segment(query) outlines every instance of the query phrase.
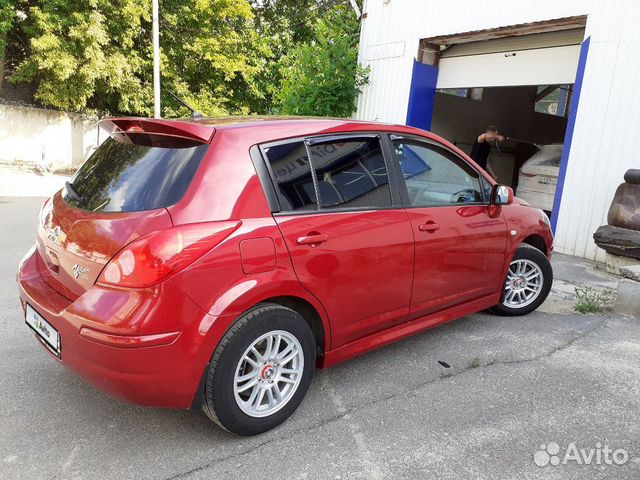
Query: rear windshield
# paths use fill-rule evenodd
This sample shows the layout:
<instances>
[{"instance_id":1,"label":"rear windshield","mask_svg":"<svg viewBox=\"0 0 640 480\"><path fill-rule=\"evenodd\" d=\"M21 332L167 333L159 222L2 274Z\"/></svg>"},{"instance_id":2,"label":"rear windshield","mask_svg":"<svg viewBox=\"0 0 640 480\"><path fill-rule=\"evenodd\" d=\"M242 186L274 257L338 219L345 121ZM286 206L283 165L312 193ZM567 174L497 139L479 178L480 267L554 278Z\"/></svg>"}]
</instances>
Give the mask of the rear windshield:
<instances>
[{"instance_id":1,"label":"rear windshield","mask_svg":"<svg viewBox=\"0 0 640 480\"><path fill-rule=\"evenodd\" d=\"M562 157L558 156L550 159L543 160L538 163L538 165L543 166L559 167L561 158Z\"/></svg>"},{"instance_id":2,"label":"rear windshield","mask_svg":"<svg viewBox=\"0 0 640 480\"><path fill-rule=\"evenodd\" d=\"M151 142L148 135L120 135L118 140L110 138L103 143L80 168L65 191L65 201L75 207L98 212L126 212L148 210L167 207L176 203L183 197L209 145L189 140L165 137L161 142Z\"/></svg>"}]
</instances>

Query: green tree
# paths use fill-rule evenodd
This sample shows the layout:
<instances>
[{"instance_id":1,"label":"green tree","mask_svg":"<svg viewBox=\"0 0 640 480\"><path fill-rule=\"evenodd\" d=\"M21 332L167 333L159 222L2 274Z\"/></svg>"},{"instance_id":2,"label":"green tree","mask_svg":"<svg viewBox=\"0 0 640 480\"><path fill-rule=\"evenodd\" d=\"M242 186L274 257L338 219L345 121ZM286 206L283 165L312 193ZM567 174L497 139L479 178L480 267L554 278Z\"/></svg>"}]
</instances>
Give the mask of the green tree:
<instances>
[{"instance_id":1,"label":"green tree","mask_svg":"<svg viewBox=\"0 0 640 480\"><path fill-rule=\"evenodd\" d=\"M281 61L297 45L311 40L314 34L313 25L317 14L322 12L332 0L263 0L252 4L255 17L254 23L257 34L263 43L263 50L260 55L254 56L254 62L259 68L253 79L255 88L259 93L253 100L253 107L252 111L260 113L277 113L275 101L282 85L282 76Z\"/></svg>"},{"instance_id":2,"label":"green tree","mask_svg":"<svg viewBox=\"0 0 640 480\"><path fill-rule=\"evenodd\" d=\"M0 0L0 58L4 58L4 53L6 45L6 35L13 25L14 18L16 13L16 2L11 0Z\"/></svg>"},{"instance_id":3,"label":"green tree","mask_svg":"<svg viewBox=\"0 0 640 480\"><path fill-rule=\"evenodd\" d=\"M143 23L149 21L146 5L149 1L123 0L115 3L103 0L48 0L29 6L23 1L25 20L19 23L20 33L29 39L24 55L8 81L15 82L36 82L35 98L43 104L72 111L81 111L88 107L127 112L148 112L150 93L141 80L140 73L146 63L140 51L134 47Z\"/></svg>"},{"instance_id":4,"label":"green tree","mask_svg":"<svg viewBox=\"0 0 640 480\"><path fill-rule=\"evenodd\" d=\"M254 28L254 15L250 4L245 0L196 0L192 3L181 0L164 0L161 4L161 38L163 87L173 92L192 106L207 115L241 114L253 112L253 103L261 94L257 88L254 79L262 67L256 59L269 54L268 46L257 34ZM170 98L165 98L166 108L164 112L168 117L188 113Z\"/></svg>"},{"instance_id":5,"label":"green tree","mask_svg":"<svg viewBox=\"0 0 640 480\"><path fill-rule=\"evenodd\" d=\"M366 75L356 64L358 21L345 0L160 0L161 64L164 117L184 116L189 112L166 92L171 91L206 115L215 115L277 112L315 114L348 115L353 108L353 100ZM96 111L113 114L151 115L153 107L151 29L151 0L0 0L0 53L5 33L7 41L5 77L12 82L30 84L35 100L43 105L73 111ZM312 78L311 69L317 69L324 79ZM316 105L315 109L304 107L302 99ZM316 109L325 102L325 110Z\"/></svg>"},{"instance_id":6,"label":"green tree","mask_svg":"<svg viewBox=\"0 0 640 480\"><path fill-rule=\"evenodd\" d=\"M349 4L343 4L334 7L317 20L314 30L314 38L294 48L282 61L283 82L277 98L283 114L347 117L351 116L356 107L355 102L361 87L367 83L369 71L357 63L359 22Z\"/></svg>"},{"instance_id":7,"label":"green tree","mask_svg":"<svg viewBox=\"0 0 640 480\"><path fill-rule=\"evenodd\" d=\"M100 110L115 113L150 115L153 107L151 32L151 0L45 0L25 8L26 20L19 25L20 33L29 39L27 48L9 80L13 82L32 82L36 84L35 99L45 105L72 111ZM253 59L265 54L265 46L256 35L253 25L253 12L247 0L163 0L161 4L161 49L163 88L172 91L208 115L251 112L252 99L260 95L252 80L260 68ZM187 111L170 97L164 96L165 116L184 115Z\"/></svg>"},{"instance_id":8,"label":"green tree","mask_svg":"<svg viewBox=\"0 0 640 480\"><path fill-rule=\"evenodd\" d=\"M3 84L5 77L5 69L7 65L7 59L10 43L8 40L8 36L14 27L18 11L19 4L26 0L0 0L0 91L2 91Z\"/></svg>"}]
</instances>

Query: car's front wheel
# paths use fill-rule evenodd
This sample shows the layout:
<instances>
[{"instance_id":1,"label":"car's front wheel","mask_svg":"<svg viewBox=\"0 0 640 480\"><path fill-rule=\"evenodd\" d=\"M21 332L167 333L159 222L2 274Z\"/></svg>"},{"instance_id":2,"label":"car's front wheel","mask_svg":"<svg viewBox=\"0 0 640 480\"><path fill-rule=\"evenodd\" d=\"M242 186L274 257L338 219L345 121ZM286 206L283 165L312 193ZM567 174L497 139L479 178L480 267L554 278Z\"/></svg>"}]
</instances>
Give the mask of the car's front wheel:
<instances>
[{"instance_id":1,"label":"car's front wheel","mask_svg":"<svg viewBox=\"0 0 640 480\"><path fill-rule=\"evenodd\" d=\"M214 353L206 377L204 411L215 422L230 432L242 435L254 435L273 428L281 423L293 413L303 399L309 386L315 365L315 342L312 331L303 317L293 310L274 304L262 304L242 316L224 336Z\"/></svg>"},{"instance_id":2,"label":"car's front wheel","mask_svg":"<svg viewBox=\"0 0 640 480\"><path fill-rule=\"evenodd\" d=\"M548 259L540 250L528 245L522 245L517 250L510 264L504 286L504 292L500 303L490 309L493 313L509 316L525 315L535 310L544 302L548 295L553 281L553 273L551 265Z\"/></svg>"}]
</instances>

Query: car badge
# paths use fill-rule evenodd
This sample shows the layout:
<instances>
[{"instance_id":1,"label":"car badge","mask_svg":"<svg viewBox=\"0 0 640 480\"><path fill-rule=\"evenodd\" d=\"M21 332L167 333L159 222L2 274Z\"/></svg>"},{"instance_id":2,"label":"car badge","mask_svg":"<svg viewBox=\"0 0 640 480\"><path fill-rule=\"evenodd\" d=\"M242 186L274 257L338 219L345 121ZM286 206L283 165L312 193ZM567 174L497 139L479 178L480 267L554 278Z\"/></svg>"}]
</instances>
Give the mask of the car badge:
<instances>
[{"instance_id":1,"label":"car badge","mask_svg":"<svg viewBox=\"0 0 640 480\"><path fill-rule=\"evenodd\" d=\"M61 231L60 226L57 226L52 229L48 229L47 234L47 238L52 242L56 244L60 244L61 236Z\"/></svg>"},{"instance_id":2,"label":"car badge","mask_svg":"<svg viewBox=\"0 0 640 480\"><path fill-rule=\"evenodd\" d=\"M77 264L74 264L72 268L73 272L73 276L77 279L80 278L84 279L88 279L87 273L89 272L89 268L84 267Z\"/></svg>"}]
</instances>

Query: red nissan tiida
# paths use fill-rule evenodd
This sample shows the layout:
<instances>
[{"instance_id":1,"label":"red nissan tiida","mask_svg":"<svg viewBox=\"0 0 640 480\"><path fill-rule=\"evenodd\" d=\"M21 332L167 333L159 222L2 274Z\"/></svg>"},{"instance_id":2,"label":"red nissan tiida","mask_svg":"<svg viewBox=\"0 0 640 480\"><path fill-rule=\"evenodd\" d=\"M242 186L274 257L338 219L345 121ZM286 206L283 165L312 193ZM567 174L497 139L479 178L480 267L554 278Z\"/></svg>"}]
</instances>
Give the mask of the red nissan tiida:
<instances>
[{"instance_id":1,"label":"red nissan tiida","mask_svg":"<svg viewBox=\"0 0 640 480\"><path fill-rule=\"evenodd\" d=\"M292 414L304 397L316 367L323 368L454 319L487 309L501 315L523 315L536 309L547 297L552 281L551 256L553 239L547 215L514 197L511 189L495 182L459 149L433 134L410 127L347 120L250 117L246 118L171 120L114 117L100 123L111 135L92 155L63 189L43 204L39 217L35 245L21 261L17 278L27 324L50 355L95 386L127 400L149 406L203 409L214 422L236 434L252 435L274 428Z\"/></svg>"}]
</instances>

